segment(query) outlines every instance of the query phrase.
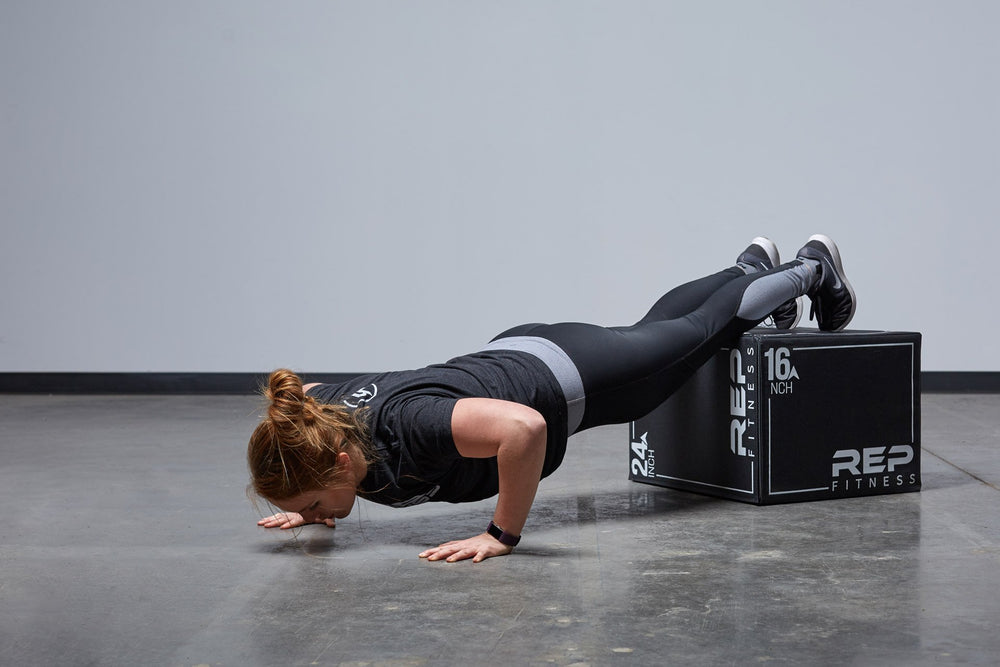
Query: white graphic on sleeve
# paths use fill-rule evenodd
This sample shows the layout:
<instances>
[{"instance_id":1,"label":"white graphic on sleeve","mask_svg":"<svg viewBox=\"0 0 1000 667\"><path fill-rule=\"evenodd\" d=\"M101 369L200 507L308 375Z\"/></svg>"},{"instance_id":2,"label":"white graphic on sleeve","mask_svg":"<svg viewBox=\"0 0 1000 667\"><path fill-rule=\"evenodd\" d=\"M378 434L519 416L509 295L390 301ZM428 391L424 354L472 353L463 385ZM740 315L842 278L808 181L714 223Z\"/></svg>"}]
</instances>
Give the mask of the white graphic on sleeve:
<instances>
[{"instance_id":1,"label":"white graphic on sleeve","mask_svg":"<svg viewBox=\"0 0 1000 667\"><path fill-rule=\"evenodd\" d=\"M375 398L377 394L377 386L373 383L361 388L356 391L349 397L343 400L343 403L350 408L357 408L361 406Z\"/></svg>"}]
</instances>

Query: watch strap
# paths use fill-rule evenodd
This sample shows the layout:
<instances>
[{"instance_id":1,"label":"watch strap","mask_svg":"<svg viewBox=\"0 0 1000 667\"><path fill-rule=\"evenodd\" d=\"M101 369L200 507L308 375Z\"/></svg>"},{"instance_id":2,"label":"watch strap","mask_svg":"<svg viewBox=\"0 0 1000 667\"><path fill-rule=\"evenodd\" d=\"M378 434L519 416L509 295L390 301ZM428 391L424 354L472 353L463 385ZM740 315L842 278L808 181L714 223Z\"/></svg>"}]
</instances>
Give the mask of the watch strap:
<instances>
[{"instance_id":1,"label":"watch strap","mask_svg":"<svg viewBox=\"0 0 1000 667\"><path fill-rule=\"evenodd\" d=\"M490 535L506 546L515 547L519 542L521 538L519 535L513 535L505 531L491 520L486 531Z\"/></svg>"}]
</instances>

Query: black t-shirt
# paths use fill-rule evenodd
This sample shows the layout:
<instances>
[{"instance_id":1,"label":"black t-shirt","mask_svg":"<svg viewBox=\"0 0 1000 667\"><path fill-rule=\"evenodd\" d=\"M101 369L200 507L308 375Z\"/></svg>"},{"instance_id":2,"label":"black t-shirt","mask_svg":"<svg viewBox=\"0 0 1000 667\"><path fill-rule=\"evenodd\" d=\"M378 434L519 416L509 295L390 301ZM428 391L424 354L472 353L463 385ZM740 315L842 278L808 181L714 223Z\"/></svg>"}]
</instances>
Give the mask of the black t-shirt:
<instances>
[{"instance_id":1,"label":"black t-shirt","mask_svg":"<svg viewBox=\"0 0 1000 667\"><path fill-rule=\"evenodd\" d=\"M478 397L508 400L532 407L545 417L547 424L547 446L542 477L550 475L562 461L567 441L565 399L556 379L546 365L536 357L523 352L499 350L467 355L421 369L359 376L344 384L320 384L307 392L321 402L343 404L353 409L366 408L365 413L378 458L369 468L360 490L362 496L378 503L400 507L429 501L466 502L488 498L498 493L497 458L464 458L458 453L452 437L451 418L455 403L462 398Z\"/></svg>"}]
</instances>

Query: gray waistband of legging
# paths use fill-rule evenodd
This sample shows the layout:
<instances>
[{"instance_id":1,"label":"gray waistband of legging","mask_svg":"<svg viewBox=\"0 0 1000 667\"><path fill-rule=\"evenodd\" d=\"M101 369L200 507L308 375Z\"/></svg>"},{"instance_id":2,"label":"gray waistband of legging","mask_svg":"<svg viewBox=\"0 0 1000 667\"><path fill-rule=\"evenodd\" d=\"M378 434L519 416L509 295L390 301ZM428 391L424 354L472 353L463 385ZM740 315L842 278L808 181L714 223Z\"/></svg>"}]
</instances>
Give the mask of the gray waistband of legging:
<instances>
[{"instance_id":1,"label":"gray waistband of legging","mask_svg":"<svg viewBox=\"0 0 1000 667\"><path fill-rule=\"evenodd\" d=\"M511 350L524 352L532 355L541 360L553 373L562 389L567 403L567 432L572 435L582 422L585 408L585 397L582 379L576 366L564 350L551 341L540 337L530 336L514 336L494 340L484 347L482 351L497 350Z\"/></svg>"}]
</instances>

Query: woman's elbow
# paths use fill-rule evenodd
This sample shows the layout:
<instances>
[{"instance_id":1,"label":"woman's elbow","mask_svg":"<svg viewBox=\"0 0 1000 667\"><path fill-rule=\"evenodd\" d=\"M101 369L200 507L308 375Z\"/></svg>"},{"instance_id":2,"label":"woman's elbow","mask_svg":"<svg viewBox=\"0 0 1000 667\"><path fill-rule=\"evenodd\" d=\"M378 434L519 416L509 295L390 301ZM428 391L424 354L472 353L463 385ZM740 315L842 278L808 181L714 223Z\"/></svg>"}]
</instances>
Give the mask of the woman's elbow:
<instances>
[{"instance_id":1,"label":"woman's elbow","mask_svg":"<svg viewBox=\"0 0 1000 667\"><path fill-rule=\"evenodd\" d=\"M517 420L517 428L522 439L531 442L535 442L544 441L547 437L547 424L545 418L536 410L529 408L524 410Z\"/></svg>"}]
</instances>

